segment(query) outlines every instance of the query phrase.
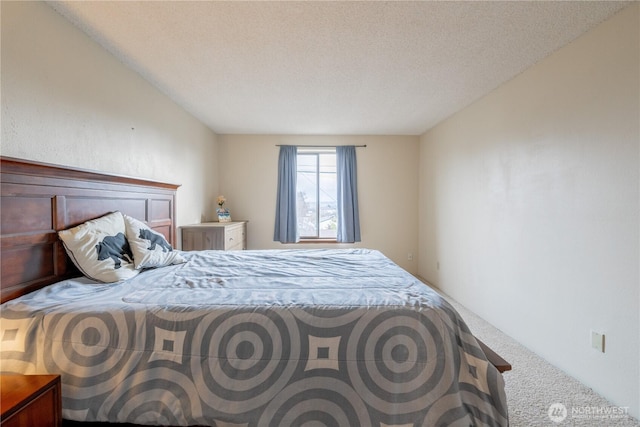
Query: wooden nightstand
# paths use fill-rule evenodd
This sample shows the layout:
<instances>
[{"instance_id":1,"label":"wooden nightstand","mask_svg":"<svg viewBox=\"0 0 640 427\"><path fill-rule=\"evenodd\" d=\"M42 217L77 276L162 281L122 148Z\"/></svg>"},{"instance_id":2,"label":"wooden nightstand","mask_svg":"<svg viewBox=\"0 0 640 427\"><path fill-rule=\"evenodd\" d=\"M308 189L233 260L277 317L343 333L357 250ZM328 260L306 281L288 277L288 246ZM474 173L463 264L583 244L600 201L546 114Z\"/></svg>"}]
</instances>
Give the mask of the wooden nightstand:
<instances>
[{"instance_id":1,"label":"wooden nightstand","mask_svg":"<svg viewBox=\"0 0 640 427\"><path fill-rule=\"evenodd\" d=\"M59 375L10 375L0 375L0 427L27 427L31 426L46 427L58 427L62 426L61 403L61 384Z\"/></svg>"},{"instance_id":2,"label":"wooden nightstand","mask_svg":"<svg viewBox=\"0 0 640 427\"><path fill-rule=\"evenodd\" d=\"M242 250L246 249L246 233L247 221L235 221L226 223L212 222L190 225L180 227L182 234L182 250Z\"/></svg>"}]
</instances>

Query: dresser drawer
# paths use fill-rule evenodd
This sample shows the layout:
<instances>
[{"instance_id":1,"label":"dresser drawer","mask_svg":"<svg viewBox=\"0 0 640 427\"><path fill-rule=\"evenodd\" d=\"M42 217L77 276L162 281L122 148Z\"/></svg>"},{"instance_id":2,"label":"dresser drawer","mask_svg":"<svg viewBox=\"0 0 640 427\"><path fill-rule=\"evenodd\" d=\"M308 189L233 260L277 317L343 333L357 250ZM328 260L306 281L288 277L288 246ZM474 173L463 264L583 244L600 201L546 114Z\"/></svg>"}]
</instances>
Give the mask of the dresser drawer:
<instances>
[{"instance_id":1,"label":"dresser drawer","mask_svg":"<svg viewBox=\"0 0 640 427\"><path fill-rule=\"evenodd\" d=\"M245 249L245 233L243 224L239 224L235 227L230 227L226 230L225 235L225 250L240 250Z\"/></svg>"}]
</instances>

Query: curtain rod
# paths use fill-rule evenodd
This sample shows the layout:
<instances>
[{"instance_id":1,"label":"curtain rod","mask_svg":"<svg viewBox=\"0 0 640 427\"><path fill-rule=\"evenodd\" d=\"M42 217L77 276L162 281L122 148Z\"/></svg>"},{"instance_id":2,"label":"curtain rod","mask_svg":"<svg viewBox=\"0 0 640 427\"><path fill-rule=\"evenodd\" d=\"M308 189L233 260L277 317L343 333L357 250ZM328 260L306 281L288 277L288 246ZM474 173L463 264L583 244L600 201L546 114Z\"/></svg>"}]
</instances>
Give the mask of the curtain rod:
<instances>
[{"instance_id":1,"label":"curtain rod","mask_svg":"<svg viewBox=\"0 0 640 427\"><path fill-rule=\"evenodd\" d=\"M294 146L298 147L302 147L321 148L329 148L338 147L334 145L295 145ZM359 148L365 148L367 147L366 143L365 145L354 145L354 147ZM274 146L285 146L290 145L292 144L277 144Z\"/></svg>"}]
</instances>

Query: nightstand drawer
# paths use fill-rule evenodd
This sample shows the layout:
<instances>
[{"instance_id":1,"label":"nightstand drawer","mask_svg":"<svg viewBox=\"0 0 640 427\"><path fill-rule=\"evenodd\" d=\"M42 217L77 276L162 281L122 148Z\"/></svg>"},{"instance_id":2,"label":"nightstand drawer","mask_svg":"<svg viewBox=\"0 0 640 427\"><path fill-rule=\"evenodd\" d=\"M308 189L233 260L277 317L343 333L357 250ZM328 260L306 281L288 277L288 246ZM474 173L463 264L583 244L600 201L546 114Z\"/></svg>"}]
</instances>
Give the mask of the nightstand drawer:
<instances>
[{"instance_id":1,"label":"nightstand drawer","mask_svg":"<svg viewBox=\"0 0 640 427\"><path fill-rule=\"evenodd\" d=\"M58 427L62 425L61 406L61 387L59 375L0 375L1 399L0 403L1 411L1 427L21 427L28 426L51 427Z\"/></svg>"}]
</instances>

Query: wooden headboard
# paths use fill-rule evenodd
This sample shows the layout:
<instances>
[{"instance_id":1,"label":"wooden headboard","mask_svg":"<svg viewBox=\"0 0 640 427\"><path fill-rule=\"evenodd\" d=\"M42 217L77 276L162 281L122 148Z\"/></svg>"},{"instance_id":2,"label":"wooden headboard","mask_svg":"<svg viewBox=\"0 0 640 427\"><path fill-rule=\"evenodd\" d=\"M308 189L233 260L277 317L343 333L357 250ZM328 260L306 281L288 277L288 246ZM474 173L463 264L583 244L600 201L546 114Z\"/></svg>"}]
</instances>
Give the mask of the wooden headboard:
<instances>
[{"instance_id":1,"label":"wooden headboard","mask_svg":"<svg viewBox=\"0 0 640 427\"><path fill-rule=\"evenodd\" d=\"M176 245L175 210L175 199L178 185L157 182L5 157L0 157L1 192L0 211L0 242L1 246L0 283L0 301L4 302L52 283L81 275L66 254L57 232L117 210L143 221L153 229L163 234L172 245Z\"/></svg>"}]
</instances>

